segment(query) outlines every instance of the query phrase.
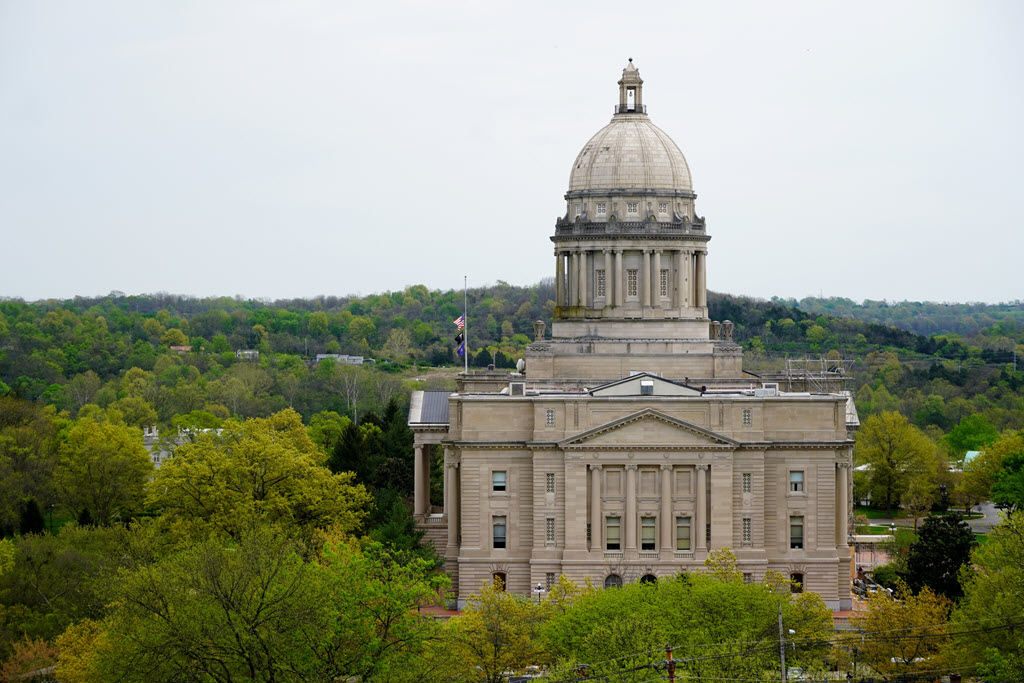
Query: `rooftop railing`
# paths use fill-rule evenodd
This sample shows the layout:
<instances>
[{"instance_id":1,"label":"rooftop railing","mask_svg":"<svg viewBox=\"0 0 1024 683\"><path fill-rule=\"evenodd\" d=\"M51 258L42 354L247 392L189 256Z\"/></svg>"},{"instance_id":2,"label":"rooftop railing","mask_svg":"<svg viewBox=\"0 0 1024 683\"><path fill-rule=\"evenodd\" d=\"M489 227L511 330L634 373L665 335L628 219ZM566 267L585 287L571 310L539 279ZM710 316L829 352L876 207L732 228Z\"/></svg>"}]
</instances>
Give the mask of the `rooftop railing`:
<instances>
[{"instance_id":1,"label":"rooftop railing","mask_svg":"<svg viewBox=\"0 0 1024 683\"><path fill-rule=\"evenodd\" d=\"M630 104L625 105L615 105L614 110L614 114L627 113L639 113L646 114L647 112L646 105L640 105L639 109L636 105Z\"/></svg>"}]
</instances>

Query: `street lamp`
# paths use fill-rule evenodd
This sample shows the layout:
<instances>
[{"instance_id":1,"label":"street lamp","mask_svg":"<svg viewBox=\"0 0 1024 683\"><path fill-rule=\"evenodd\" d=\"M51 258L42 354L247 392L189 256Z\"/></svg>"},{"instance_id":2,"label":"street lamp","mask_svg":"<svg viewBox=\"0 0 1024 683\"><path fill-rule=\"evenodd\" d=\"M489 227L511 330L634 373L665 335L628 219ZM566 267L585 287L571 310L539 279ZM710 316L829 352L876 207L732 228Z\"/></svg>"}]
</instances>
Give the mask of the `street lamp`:
<instances>
[{"instance_id":1,"label":"street lamp","mask_svg":"<svg viewBox=\"0 0 1024 683\"><path fill-rule=\"evenodd\" d=\"M545 590L542 584L538 582L534 590L537 596L537 602L539 606L542 594L546 591Z\"/></svg>"},{"instance_id":2,"label":"street lamp","mask_svg":"<svg viewBox=\"0 0 1024 683\"><path fill-rule=\"evenodd\" d=\"M53 523L52 521L53 511L55 504L51 503L48 510L49 516L49 529L52 536L53 533Z\"/></svg>"}]
</instances>

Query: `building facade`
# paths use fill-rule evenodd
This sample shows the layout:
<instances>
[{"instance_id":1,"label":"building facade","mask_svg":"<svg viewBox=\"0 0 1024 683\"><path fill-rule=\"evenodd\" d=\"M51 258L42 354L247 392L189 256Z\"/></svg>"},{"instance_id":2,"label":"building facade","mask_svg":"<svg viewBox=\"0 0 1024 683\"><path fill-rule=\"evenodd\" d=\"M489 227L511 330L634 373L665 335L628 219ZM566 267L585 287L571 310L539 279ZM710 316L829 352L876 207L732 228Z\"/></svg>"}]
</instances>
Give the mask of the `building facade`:
<instances>
[{"instance_id":1,"label":"building facade","mask_svg":"<svg viewBox=\"0 0 1024 683\"><path fill-rule=\"evenodd\" d=\"M416 517L444 557L460 602L487 581L500 580L512 591L528 594L551 585L559 575L608 587L699 570L710 551L730 547L750 581L776 569L821 596L835 610L850 606L851 555L848 540L851 482L850 398L840 391L786 391L742 369L742 349L732 341L732 323L709 320L706 291L708 233L704 219L697 217L689 167L677 145L648 119L640 74L631 61L623 71L612 120L586 143L572 166L564 216L556 220L554 236L556 299L550 337L539 320L521 373L482 372L460 375L457 392L416 392L408 421L416 436ZM438 508L429 499L429 457L437 444L444 449L444 501Z\"/></svg>"}]
</instances>

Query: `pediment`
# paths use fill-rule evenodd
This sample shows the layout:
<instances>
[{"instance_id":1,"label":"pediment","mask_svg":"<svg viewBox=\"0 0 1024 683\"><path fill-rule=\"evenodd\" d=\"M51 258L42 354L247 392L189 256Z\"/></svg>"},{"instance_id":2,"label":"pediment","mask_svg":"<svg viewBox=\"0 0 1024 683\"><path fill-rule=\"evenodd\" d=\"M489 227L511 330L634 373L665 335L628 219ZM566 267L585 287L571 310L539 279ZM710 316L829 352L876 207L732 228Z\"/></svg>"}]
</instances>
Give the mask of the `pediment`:
<instances>
[{"instance_id":1,"label":"pediment","mask_svg":"<svg viewBox=\"0 0 1024 683\"><path fill-rule=\"evenodd\" d=\"M739 445L735 440L702 427L649 408L565 439L560 444L563 448L582 447L640 448L734 448Z\"/></svg>"}]
</instances>

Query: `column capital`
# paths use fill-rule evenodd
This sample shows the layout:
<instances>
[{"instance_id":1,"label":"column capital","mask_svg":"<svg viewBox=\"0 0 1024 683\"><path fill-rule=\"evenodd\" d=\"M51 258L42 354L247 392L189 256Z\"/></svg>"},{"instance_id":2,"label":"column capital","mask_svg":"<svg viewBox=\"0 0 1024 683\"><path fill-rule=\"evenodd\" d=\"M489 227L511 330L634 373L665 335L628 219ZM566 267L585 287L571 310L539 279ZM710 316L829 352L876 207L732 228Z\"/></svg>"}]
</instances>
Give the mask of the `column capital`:
<instances>
[{"instance_id":1,"label":"column capital","mask_svg":"<svg viewBox=\"0 0 1024 683\"><path fill-rule=\"evenodd\" d=\"M623 253L623 249L619 248L616 248L612 250L615 254L621 254Z\"/></svg>"},{"instance_id":2,"label":"column capital","mask_svg":"<svg viewBox=\"0 0 1024 683\"><path fill-rule=\"evenodd\" d=\"M631 463L625 465L625 470L628 471L636 471L637 469L637 465L633 463Z\"/></svg>"},{"instance_id":3,"label":"column capital","mask_svg":"<svg viewBox=\"0 0 1024 683\"><path fill-rule=\"evenodd\" d=\"M446 464L445 462L445 467L451 469L457 469L461 466L459 462L447 462Z\"/></svg>"},{"instance_id":4,"label":"column capital","mask_svg":"<svg viewBox=\"0 0 1024 683\"><path fill-rule=\"evenodd\" d=\"M655 254L662 254L664 250L659 248L656 248L653 250Z\"/></svg>"},{"instance_id":5,"label":"column capital","mask_svg":"<svg viewBox=\"0 0 1024 683\"><path fill-rule=\"evenodd\" d=\"M644 248L642 252L646 255L651 254L653 250L650 248Z\"/></svg>"},{"instance_id":6,"label":"column capital","mask_svg":"<svg viewBox=\"0 0 1024 683\"><path fill-rule=\"evenodd\" d=\"M698 471L706 471L711 467L707 464L700 463L695 466Z\"/></svg>"},{"instance_id":7,"label":"column capital","mask_svg":"<svg viewBox=\"0 0 1024 683\"><path fill-rule=\"evenodd\" d=\"M663 471L672 471L674 466L675 465L671 464L664 463L660 465L660 469Z\"/></svg>"},{"instance_id":8,"label":"column capital","mask_svg":"<svg viewBox=\"0 0 1024 683\"><path fill-rule=\"evenodd\" d=\"M836 462L836 465L837 469L848 469L852 467L851 463L847 462Z\"/></svg>"},{"instance_id":9,"label":"column capital","mask_svg":"<svg viewBox=\"0 0 1024 683\"><path fill-rule=\"evenodd\" d=\"M588 466L591 472L592 471L601 471L603 466L600 464L589 464Z\"/></svg>"}]
</instances>

